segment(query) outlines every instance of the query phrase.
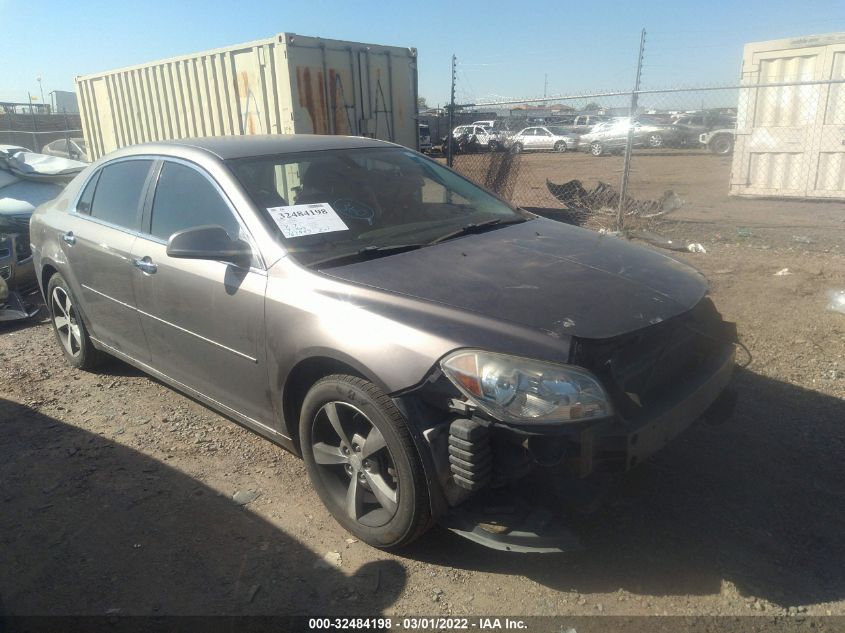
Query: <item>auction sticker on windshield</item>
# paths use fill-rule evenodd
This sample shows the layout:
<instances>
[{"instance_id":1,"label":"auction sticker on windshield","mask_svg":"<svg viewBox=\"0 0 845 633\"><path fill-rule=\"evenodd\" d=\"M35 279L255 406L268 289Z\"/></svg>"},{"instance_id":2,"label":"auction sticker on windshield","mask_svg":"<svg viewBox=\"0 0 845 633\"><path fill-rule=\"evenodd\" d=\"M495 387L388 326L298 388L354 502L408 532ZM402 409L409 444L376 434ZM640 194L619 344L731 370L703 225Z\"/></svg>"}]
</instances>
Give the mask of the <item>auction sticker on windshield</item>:
<instances>
[{"instance_id":1,"label":"auction sticker on windshield","mask_svg":"<svg viewBox=\"0 0 845 633\"><path fill-rule=\"evenodd\" d=\"M271 216L286 238L292 238L323 233L348 230L347 226L331 206L327 203L315 203L289 206L272 207L267 209Z\"/></svg>"}]
</instances>

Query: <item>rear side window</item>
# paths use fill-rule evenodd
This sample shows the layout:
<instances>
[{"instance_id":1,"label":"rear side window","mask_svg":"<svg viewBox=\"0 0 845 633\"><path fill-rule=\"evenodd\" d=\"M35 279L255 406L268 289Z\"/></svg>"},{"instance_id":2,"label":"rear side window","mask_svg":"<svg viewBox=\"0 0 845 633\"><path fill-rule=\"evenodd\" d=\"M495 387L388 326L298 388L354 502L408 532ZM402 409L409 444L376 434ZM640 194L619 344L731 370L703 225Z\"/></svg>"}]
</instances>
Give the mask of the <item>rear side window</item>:
<instances>
[{"instance_id":1,"label":"rear side window","mask_svg":"<svg viewBox=\"0 0 845 633\"><path fill-rule=\"evenodd\" d=\"M130 160L108 165L102 169L97 182L90 213L93 217L118 226L131 229L138 229L139 203L144 186L152 161L148 160Z\"/></svg>"},{"instance_id":2,"label":"rear side window","mask_svg":"<svg viewBox=\"0 0 845 633\"><path fill-rule=\"evenodd\" d=\"M84 214L90 214L95 190L101 172L99 170L88 182L77 204L76 208L77 212Z\"/></svg>"},{"instance_id":3,"label":"rear side window","mask_svg":"<svg viewBox=\"0 0 845 633\"><path fill-rule=\"evenodd\" d=\"M177 163L165 162L158 181L152 209L151 226L150 234L162 240L168 240L173 233L186 229L200 226L217 225L225 229L232 239L238 239L240 232L240 227L224 198L206 177L194 169Z\"/></svg>"}]
</instances>

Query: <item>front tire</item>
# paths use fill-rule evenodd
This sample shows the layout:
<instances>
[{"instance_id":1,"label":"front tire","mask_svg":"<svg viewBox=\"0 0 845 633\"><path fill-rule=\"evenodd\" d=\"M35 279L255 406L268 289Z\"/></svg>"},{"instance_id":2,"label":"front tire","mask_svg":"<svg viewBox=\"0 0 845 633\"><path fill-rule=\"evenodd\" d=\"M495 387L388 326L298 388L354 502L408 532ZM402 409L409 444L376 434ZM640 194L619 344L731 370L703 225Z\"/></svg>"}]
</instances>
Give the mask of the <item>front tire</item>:
<instances>
[{"instance_id":1,"label":"front tire","mask_svg":"<svg viewBox=\"0 0 845 633\"><path fill-rule=\"evenodd\" d=\"M521 153L522 153L524 148L523 147L521 143L515 143L511 149L511 152L516 154Z\"/></svg>"},{"instance_id":2,"label":"front tire","mask_svg":"<svg viewBox=\"0 0 845 633\"><path fill-rule=\"evenodd\" d=\"M650 134L647 140L649 147L654 148L659 148L664 146L664 140L660 134Z\"/></svg>"},{"instance_id":3,"label":"front tire","mask_svg":"<svg viewBox=\"0 0 845 633\"><path fill-rule=\"evenodd\" d=\"M554 146L554 150L555 152L564 153L567 151L567 146L565 142L563 141L558 141Z\"/></svg>"},{"instance_id":4,"label":"front tire","mask_svg":"<svg viewBox=\"0 0 845 633\"><path fill-rule=\"evenodd\" d=\"M76 301L62 275L57 273L50 278L47 288L47 304L57 341L67 361L74 367L85 370L91 370L102 362L102 354L92 344L86 328L78 311Z\"/></svg>"},{"instance_id":5,"label":"front tire","mask_svg":"<svg viewBox=\"0 0 845 633\"><path fill-rule=\"evenodd\" d=\"M407 423L390 398L375 385L363 379L347 375L331 375L320 380L308 391L301 410L299 432L301 450L309 477L321 500L337 522L356 537L374 547L387 549L405 546L416 539L430 527L431 515L427 480Z\"/></svg>"},{"instance_id":6,"label":"front tire","mask_svg":"<svg viewBox=\"0 0 845 633\"><path fill-rule=\"evenodd\" d=\"M601 143L597 142L593 142L590 146L590 153L594 156L601 156L605 154L605 149Z\"/></svg>"}]
</instances>

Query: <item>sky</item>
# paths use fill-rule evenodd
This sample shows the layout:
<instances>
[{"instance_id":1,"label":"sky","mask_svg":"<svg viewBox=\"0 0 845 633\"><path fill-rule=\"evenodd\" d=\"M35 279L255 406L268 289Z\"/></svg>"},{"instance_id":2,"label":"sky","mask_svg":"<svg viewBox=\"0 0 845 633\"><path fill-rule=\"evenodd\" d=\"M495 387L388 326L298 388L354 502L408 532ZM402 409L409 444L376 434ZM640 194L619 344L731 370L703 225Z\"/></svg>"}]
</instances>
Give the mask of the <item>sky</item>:
<instances>
[{"instance_id":1,"label":"sky","mask_svg":"<svg viewBox=\"0 0 845 633\"><path fill-rule=\"evenodd\" d=\"M280 32L418 48L419 92L431 106L449 103L451 54L457 55L457 103L476 103L497 99L579 94L594 91L629 89L633 83L641 28L647 29L642 87L657 88L734 84L739 76L743 44L754 41L845 31L845 0L724 0L656 2L573 2L434 0L413 3L361 0L190 1L186 0L100 1L90 0L21 2L17 0L0 0L0 101L26 101L28 91L36 97L54 90L75 90L73 77L268 37Z\"/></svg>"}]
</instances>

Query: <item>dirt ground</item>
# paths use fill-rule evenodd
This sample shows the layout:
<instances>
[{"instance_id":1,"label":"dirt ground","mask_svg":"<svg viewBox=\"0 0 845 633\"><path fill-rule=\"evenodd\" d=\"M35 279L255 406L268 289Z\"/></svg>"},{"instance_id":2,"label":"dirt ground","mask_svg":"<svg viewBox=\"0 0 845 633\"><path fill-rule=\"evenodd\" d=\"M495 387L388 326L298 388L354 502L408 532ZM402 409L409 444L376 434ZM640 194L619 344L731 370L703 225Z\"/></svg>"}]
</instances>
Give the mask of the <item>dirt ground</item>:
<instances>
[{"instance_id":1,"label":"dirt ground","mask_svg":"<svg viewBox=\"0 0 845 633\"><path fill-rule=\"evenodd\" d=\"M741 353L735 384L740 398L734 419L719 425L697 424L651 460L623 478L596 513L571 518L585 550L565 555L530 556L489 551L437 527L402 554L386 554L351 540L320 505L299 459L116 360L94 374L72 370L64 363L48 323L0 328L0 614L315 614L778 615L845 615L845 531L843 527L845 424L845 315L826 309L826 290L845 287L845 204L729 199L723 158L666 153L635 161L632 194L655 195L670 187L690 202L662 228L677 240L703 243L707 254L678 254L707 274L715 302L726 318L735 321L750 358ZM586 173L613 182L620 160L568 154L553 158L570 171L547 165L548 177L559 182Z\"/></svg>"}]
</instances>

